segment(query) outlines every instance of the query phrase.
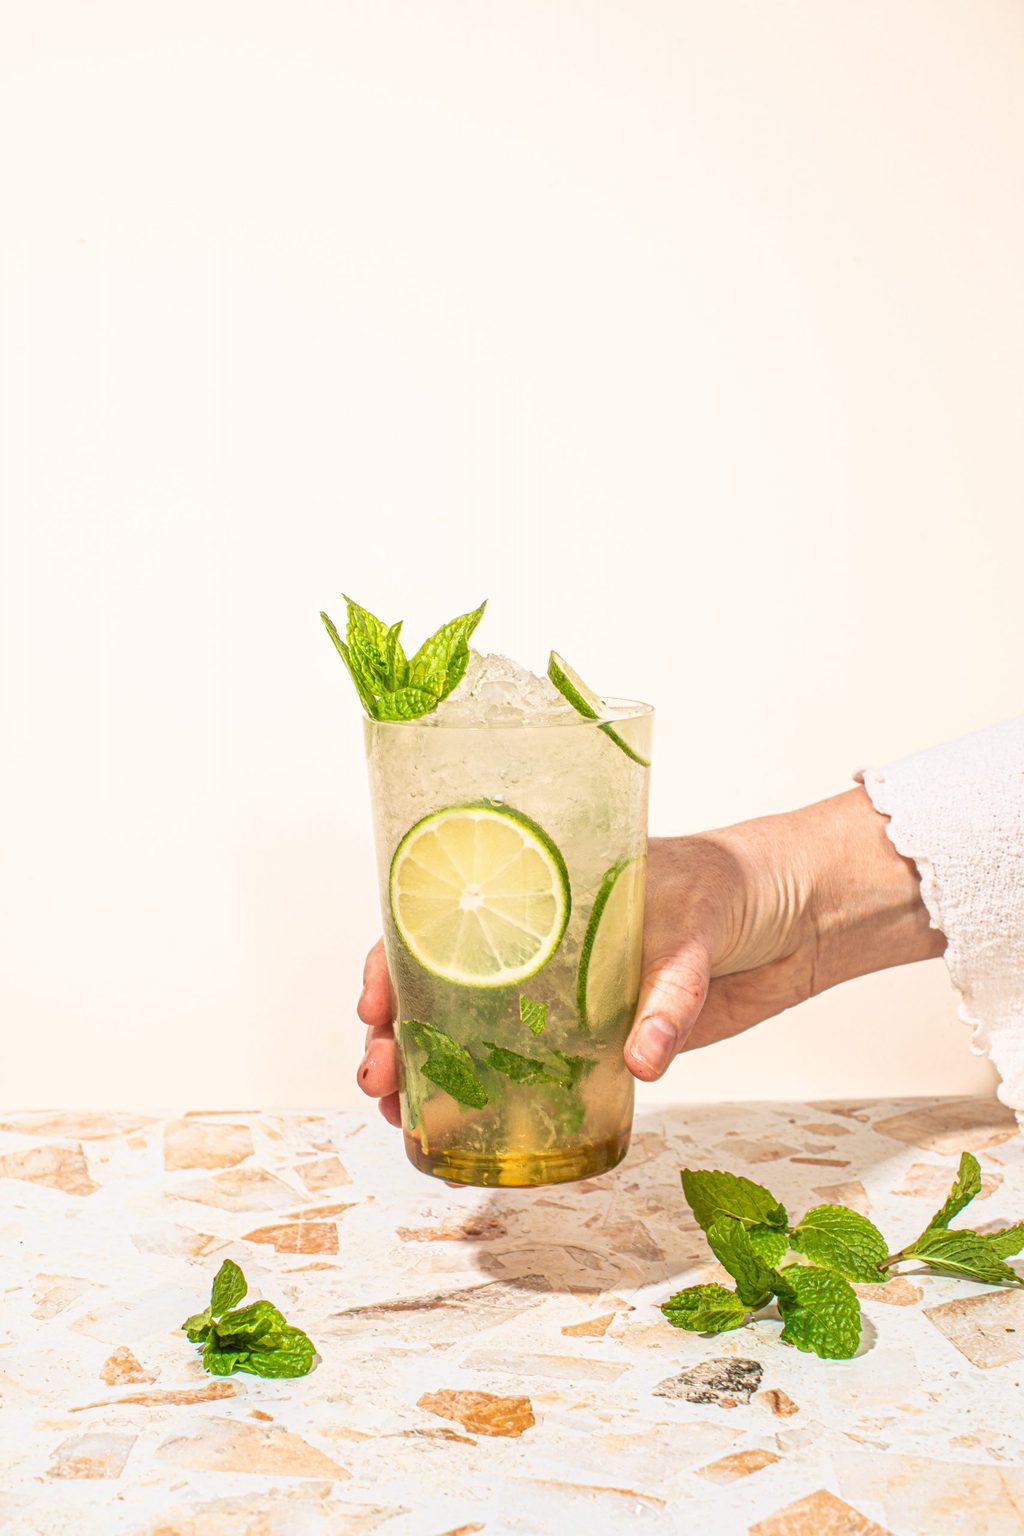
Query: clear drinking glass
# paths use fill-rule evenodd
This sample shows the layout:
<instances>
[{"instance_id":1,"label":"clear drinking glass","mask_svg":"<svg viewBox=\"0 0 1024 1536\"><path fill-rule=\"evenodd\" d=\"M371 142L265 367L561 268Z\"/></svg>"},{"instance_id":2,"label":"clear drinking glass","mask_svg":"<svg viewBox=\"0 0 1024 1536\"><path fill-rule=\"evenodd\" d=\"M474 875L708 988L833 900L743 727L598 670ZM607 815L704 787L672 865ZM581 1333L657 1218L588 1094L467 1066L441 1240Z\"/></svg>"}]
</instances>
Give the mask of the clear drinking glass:
<instances>
[{"instance_id":1,"label":"clear drinking glass","mask_svg":"<svg viewBox=\"0 0 1024 1536\"><path fill-rule=\"evenodd\" d=\"M640 975L652 710L647 705L609 700L605 718L523 724L443 723L442 717L365 723L386 948L395 993L402 1115L407 1156L427 1174L465 1184L519 1186L577 1180L614 1167L629 1147L634 1083L621 1055L637 999Z\"/></svg>"}]
</instances>

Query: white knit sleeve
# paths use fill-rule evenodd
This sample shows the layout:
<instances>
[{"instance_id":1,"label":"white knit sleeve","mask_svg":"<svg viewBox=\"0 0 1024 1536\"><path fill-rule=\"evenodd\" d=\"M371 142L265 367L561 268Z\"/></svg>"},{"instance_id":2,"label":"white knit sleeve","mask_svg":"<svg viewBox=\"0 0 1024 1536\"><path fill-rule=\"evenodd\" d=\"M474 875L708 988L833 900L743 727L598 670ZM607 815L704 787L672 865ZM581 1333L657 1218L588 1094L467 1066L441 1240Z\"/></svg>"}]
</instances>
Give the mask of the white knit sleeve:
<instances>
[{"instance_id":1,"label":"white knit sleeve","mask_svg":"<svg viewBox=\"0 0 1024 1536\"><path fill-rule=\"evenodd\" d=\"M900 854L915 861L931 922L947 939L946 960L951 978L960 995L959 1015L973 1027L972 1050L989 1055L1000 1076L999 1099L1016 1109L1024 1110L1024 721L1023 717L913 755L880 770L866 769L858 773L877 811L888 818L888 835Z\"/></svg>"}]
</instances>

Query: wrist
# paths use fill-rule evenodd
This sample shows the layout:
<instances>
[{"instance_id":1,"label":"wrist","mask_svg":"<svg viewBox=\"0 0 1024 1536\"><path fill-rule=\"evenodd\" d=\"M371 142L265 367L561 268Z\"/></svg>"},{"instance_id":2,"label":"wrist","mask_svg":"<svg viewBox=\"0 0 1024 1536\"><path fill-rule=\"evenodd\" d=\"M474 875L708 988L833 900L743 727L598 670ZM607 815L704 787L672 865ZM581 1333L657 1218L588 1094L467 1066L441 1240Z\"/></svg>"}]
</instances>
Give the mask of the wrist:
<instances>
[{"instance_id":1,"label":"wrist","mask_svg":"<svg viewBox=\"0 0 1024 1536\"><path fill-rule=\"evenodd\" d=\"M871 972L943 954L946 938L931 925L921 894L920 879L914 862L901 856L888 837L886 818L876 812L864 788L854 789L798 811L800 842L810 851L810 913L816 939L815 992Z\"/></svg>"}]
</instances>

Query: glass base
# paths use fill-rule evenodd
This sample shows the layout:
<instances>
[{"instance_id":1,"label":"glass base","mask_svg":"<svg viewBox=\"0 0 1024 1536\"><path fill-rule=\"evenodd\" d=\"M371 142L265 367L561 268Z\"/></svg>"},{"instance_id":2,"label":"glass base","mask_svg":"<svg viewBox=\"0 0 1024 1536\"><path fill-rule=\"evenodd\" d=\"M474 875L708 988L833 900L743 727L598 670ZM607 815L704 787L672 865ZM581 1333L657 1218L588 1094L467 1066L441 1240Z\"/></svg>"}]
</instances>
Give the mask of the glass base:
<instances>
[{"instance_id":1,"label":"glass base","mask_svg":"<svg viewBox=\"0 0 1024 1536\"><path fill-rule=\"evenodd\" d=\"M555 1148L533 1153L483 1153L448 1147L435 1154L425 1152L416 1137L403 1131L408 1158L418 1170L431 1176L458 1184L488 1187L531 1187L581 1180L610 1170L621 1162L629 1146L631 1133L628 1129L613 1138L576 1147Z\"/></svg>"}]
</instances>

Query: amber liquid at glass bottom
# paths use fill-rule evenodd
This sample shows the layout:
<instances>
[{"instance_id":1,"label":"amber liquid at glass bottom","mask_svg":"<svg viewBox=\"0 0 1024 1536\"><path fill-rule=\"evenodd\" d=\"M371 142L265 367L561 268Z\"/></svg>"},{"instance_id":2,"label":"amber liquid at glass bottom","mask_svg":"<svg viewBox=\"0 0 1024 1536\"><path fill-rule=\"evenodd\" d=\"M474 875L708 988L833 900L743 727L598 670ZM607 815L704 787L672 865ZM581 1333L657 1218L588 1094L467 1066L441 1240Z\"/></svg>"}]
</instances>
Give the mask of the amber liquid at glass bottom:
<instances>
[{"instance_id":1,"label":"amber liquid at glass bottom","mask_svg":"<svg viewBox=\"0 0 1024 1536\"><path fill-rule=\"evenodd\" d=\"M634 1081L621 1057L639 986L649 768L590 721L578 723L529 727L366 721L366 735L388 961L396 997L401 1101L406 1155L420 1171L456 1183L487 1186L533 1186L582 1179L616 1167L629 1148ZM399 850L426 818L484 804L535 830L564 870L569 915L557 944L533 972L509 985L469 985L446 978L412 952L396 919L393 868ZM441 1032L445 1050L462 1050L482 1106L465 1102L466 1090L433 1070L427 1036L413 1022ZM624 706L619 728L640 757L649 758L653 713L645 706ZM522 999L543 1013L543 1028L533 1034L522 1016ZM463 862L461 872L471 892L474 870Z\"/></svg>"}]
</instances>

